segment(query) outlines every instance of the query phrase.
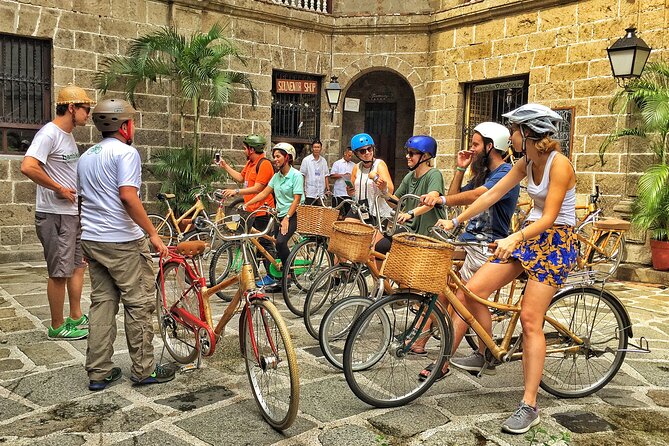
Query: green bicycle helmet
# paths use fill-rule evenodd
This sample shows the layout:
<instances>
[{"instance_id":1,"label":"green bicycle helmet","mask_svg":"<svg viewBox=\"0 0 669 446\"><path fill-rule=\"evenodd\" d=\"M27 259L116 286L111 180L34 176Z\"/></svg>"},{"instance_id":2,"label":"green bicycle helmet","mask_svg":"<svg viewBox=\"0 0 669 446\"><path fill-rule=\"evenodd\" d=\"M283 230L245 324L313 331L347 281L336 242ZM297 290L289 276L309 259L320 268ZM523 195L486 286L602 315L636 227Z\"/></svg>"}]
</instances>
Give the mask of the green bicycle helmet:
<instances>
[{"instance_id":1,"label":"green bicycle helmet","mask_svg":"<svg viewBox=\"0 0 669 446\"><path fill-rule=\"evenodd\" d=\"M247 146L253 148L256 152L260 153L264 151L266 144L266 140L263 136L256 134L249 134L244 138L243 143Z\"/></svg>"}]
</instances>

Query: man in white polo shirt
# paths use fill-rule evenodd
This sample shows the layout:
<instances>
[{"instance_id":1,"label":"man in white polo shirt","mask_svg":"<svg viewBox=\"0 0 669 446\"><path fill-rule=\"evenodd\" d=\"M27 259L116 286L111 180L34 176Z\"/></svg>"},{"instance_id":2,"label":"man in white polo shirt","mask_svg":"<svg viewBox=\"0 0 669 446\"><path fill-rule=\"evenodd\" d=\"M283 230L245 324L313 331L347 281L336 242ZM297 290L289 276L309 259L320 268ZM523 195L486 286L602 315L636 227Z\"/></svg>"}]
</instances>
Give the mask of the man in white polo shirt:
<instances>
[{"instance_id":1,"label":"man in white polo shirt","mask_svg":"<svg viewBox=\"0 0 669 446\"><path fill-rule=\"evenodd\" d=\"M312 144L312 154L307 156L303 159L300 167L300 171L304 176L305 204L310 205L321 205L319 198L323 196L328 188L328 181L329 169L327 161L321 156L322 144L320 140L315 140Z\"/></svg>"}]
</instances>

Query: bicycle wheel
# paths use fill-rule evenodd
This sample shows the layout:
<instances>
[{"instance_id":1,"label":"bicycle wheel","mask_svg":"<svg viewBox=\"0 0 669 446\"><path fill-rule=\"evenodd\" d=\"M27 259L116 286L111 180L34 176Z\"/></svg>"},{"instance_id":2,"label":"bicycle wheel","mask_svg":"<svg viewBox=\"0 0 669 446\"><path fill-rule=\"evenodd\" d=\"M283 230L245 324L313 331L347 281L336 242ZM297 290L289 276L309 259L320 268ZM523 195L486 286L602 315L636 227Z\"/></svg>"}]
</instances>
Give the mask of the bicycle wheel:
<instances>
[{"instance_id":1,"label":"bicycle wheel","mask_svg":"<svg viewBox=\"0 0 669 446\"><path fill-rule=\"evenodd\" d=\"M267 300L255 299L245 308L240 317L240 330L242 353L245 359L247 375L249 379L254 397L266 421L275 429L284 430L291 426L296 417L299 401L299 376L296 355L288 330L276 307Z\"/></svg>"},{"instance_id":2,"label":"bicycle wheel","mask_svg":"<svg viewBox=\"0 0 669 446\"><path fill-rule=\"evenodd\" d=\"M303 319L308 332L314 339L318 339L318 333L322 317L329 307L336 302L349 296L368 296L366 279L362 273L359 266L348 264L338 264L328 268L318 275L314 281L306 296L303 309Z\"/></svg>"},{"instance_id":3,"label":"bicycle wheel","mask_svg":"<svg viewBox=\"0 0 669 446\"><path fill-rule=\"evenodd\" d=\"M579 398L592 394L608 383L618 371L624 359L628 342L626 328L630 323L621 303L607 291L590 288L576 288L555 296L546 313L544 327L547 349L541 388L558 397L565 398ZM556 329L560 324L584 342L578 343L573 338Z\"/></svg>"},{"instance_id":4,"label":"bicycle wheel","mask_svg":"<svg viewBox=\"0 0 669 446\"><path fill-rule=\"evenodd\" d=\"M156 229L161 239L166 246L172 245L175 241L174 230L169 222L162 216L155 214L149 214L148 217L151 222ZM152 253L154 253L154 249L151 243L148 244Z\"/></svg>"},{"instance_id":5,"label":"bicycle wheel","mask_svg":"<svg viewBox=\"0 0 669 446\"><path fill-rule=\"evenodd\" d=\"M324 270L332 265L333 261L332 256L327 250L326 246L322 238L312 237L303 240L293 247L287 260L287 267L282 267L282 291L284 299L289 310L297 316L302 317L305 300L308 292L317 276Z\"/></svg>"},{"instance_id":6,"label":"bicycle wheel","mask_svg":"<svg viewBox=\"0 0 669 446\"><path fill-rule=\"evenodd\" d=\"M178 362L184 364L194 361L198 353L196 331L185 323L171 310L178 307L184 309L196 317L200 317L200 294L192 285L192 281L182 264L175 262L168 262L163 265L163 277L158 276L157 305L158 326L165 346L170 355Z\"/></svg>"},{"instance_id":7,"label":"bicycle wheel","mask_svg":"<svg viewBox=\"0 0 669 446\"><path fill-rule=\"evenodd\" d=\"M324 356L330 364L339 369L343 369L343 353L346 340L351 328L356 320L373 302L369 297L353 296L338 301L331 306L325 313L321 321L318 333L319 344Z\"/></svg>"},{"instance_id":8,"label":"bicycle wheel","mask_svg":"<svg viewBox=\"0 0 669 446\"><path fill-rule=\"evenodd\" d=\"M425 381L418 380L419 373L430 363L435 363L438 371L451 353L452 341L452 328L450 318L446 319L440 309L433 304L434 299L430 296L407 293L387 296L371 305L355 322L348 336L345 346L343 360L344 371L347 383L356 396L366 403L379 408L396 407L409 403L420 396L430 387L437 377L437 373L431 373ZM426 344L426 354L420 356L408 354L408 349L414 338L431 337L436 330L440 335ZM430 317L432 321L431 328L420 334L423 319L431 305L433 309Z\"/></svg>"},{"instance_id":9,"label":"bicycle wheel","mask_svg":"<svg viewBox=\"0 0 669 446\"><path fill-rule=\"evenodd\" d=\"M616 272L625 254L626 245L624 235L618 232L603 233L594 244L604 252L599 252L593 247L590 251L587 261L588 268L601 271L611 276Z\"/></svg>"},{"instance_id":10,"label":"bicycle wheel","mask_svg":"<svg viewBox=\"0 0 669 446\"><path fill-rule=\"evenodd\" d=\"M227 242L222 245L216 250L212 256L209 268L209 287L221 282L231 276L240 273L243 262L243 254L239 242ZM215 293L218 297L228 302L232 300L232 295L224 289Z\"/></svg>"}]
</instances>

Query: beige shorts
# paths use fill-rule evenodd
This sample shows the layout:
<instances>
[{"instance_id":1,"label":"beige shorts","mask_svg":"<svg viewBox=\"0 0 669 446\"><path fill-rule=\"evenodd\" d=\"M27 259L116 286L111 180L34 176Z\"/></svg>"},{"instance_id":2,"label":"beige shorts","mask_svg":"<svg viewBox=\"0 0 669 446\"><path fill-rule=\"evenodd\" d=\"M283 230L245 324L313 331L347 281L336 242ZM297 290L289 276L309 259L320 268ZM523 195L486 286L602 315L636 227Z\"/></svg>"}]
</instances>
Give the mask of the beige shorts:
<instances>
[{"instance_id":1,"label":"beige shorts","mask_svg":"<svg viewBox=\"0 0 669 446\"><path fill-rule=\"evenodd\" d=\"M80 217L76 215L66 215L35 212L35 223L37 235L43 247L49 278L70 278L76 268L84 267L81 244L81 232Z\"/></svg>"},{"instance_id":2,"label":"beige shorts","mask_svg":"<svg viewBox=\"0 0 669 446\"><path fill-rule=\"evenodd\" d=\"M464 246L464 250L466 251L466 256L463 264L460 270L460 276L464 283L468 282L474 274L483 264L487 262L490 256L485 247L477 246Z\"/></svg>"}]
</instances>

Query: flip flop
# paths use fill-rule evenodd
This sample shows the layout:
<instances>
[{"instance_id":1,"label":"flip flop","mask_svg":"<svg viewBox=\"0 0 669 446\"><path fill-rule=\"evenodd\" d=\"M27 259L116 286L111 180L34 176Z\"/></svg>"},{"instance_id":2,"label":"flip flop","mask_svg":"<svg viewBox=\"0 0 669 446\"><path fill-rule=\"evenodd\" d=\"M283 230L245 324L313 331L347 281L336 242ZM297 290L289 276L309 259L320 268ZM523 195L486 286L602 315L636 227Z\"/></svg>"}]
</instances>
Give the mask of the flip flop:
<instances>
[{"instance_id":1,"label":"flip flop","mask_svg":"<svg viewBox=\"0 0 669 446\"><path fill-rule=\"evenodd\" d=\"M407 353L408 356L417 357L427 357L427 351L425 350L420 351L414 350L412 347Z\"/></svg>"},{"instance_id":2,"label":"flip flop","mask_svg":"<svg viewBox=\"0 0 669 446\"><path fill-rule=\"evenodd\" d=\"M430 375L433 371L436 365L435 363L431 363L422 370L418 375L419 381L424 381L429 378ZM450 366L446 371L439 370L436 378L434 382L440 381L451 374Z\"/></svg>"}]
</instances>

